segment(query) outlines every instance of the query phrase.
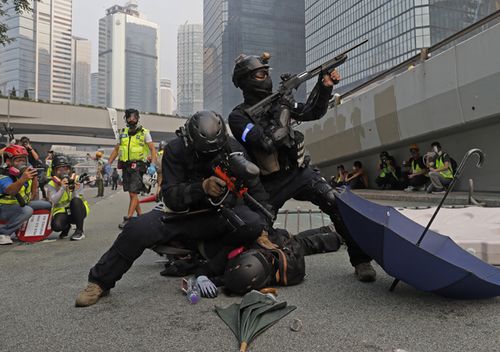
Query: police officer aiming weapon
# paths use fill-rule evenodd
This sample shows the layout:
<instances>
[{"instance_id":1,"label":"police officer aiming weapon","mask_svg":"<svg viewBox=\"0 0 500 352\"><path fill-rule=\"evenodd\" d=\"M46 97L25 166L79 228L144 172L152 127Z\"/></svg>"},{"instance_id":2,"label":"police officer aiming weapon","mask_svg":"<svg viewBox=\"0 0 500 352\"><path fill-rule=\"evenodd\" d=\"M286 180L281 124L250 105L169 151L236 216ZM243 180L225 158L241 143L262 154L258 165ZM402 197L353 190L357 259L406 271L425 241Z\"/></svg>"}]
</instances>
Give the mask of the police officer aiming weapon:
<instances>
[{"instance_id":1,"label":"police officer aiming weapon","mask_svg":"<svg viewBox=\"0 0 500 352\"><path fill-rule=\"evenodd\" d=\"M293 131L289 127L291 118L290 115L290 108L295 108L296 104L293 98L293 90L298 88L301 84L314 77L321 77L325 74L329 74L337 67L343 64L348 58L347 54L356 48L366 43L368 39L365 40L341 53L312 70L293 75L289 74L282 74L280 85L278 91L268 96L256 104L244 109L245 113L250 116L254 123L258 123L262 116L269 111L275 102L279 102L280 108L279 117L276 122L276 126L272 132L272 138L275 143L281 143L290 147L294 138ZM261 59L266 65L270 57L269 53L263 53ZM310 100L316 98L311 95ZM335 85L339 81L334 81Z\"/></svg>"}]
</instances>

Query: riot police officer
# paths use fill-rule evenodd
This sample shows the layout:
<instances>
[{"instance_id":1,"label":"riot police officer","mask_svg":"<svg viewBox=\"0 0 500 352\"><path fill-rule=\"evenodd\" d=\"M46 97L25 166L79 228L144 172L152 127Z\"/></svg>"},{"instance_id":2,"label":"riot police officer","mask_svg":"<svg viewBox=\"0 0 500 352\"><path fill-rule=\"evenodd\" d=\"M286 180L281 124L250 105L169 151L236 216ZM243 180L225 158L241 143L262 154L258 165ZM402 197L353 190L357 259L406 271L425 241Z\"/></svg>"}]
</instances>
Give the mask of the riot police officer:
<instances>
[{"instance_id":1,"label":"riot police officer","mask_svg":"<svg viewBox=\"0 0 500 352\"><path fill-rule=\"evenodd\" d=\"M214 162L223 154L243 150L236 141L228 138L226 126L220 115L207 111L201 111L193 115L177 133L178 137L169 143L162 160L162 166L165 177L162 186L164 202L169 209L178 212L188 212L183 221L182 217L175 221L165 220L166 213L158 208L129 221L110 249L104 254L96 265L90 270L88 286L77 297L76 306L88 306L96 303L98 299L109 291L142 253L146 249L162 243L166 243L173 239L183 242L211 241L217 242L219 246L210 249L213 253L205 253L210 260L206 270L210 271L210 263L226 256L232 249L255 241L267 225L265 218L258 211L251 208L230 193L225 193L225 181L213 175ZM259 202L266 203L268 197L257 176L245 183L250 193ZM231 212L231 218L221 215L220 208L212 206L213 199L218 199L225 209ZM223 199L218 198L225 195Z\"/></svg>"},{"instance_id":2,"label":"riot police officer","mask_svg":"<svg viewBox=\"0 0 500 352\"><path fill-rule=\"evenodd\" d=\"M291 118L298 121L309 121L319 119L326 113L334 82L341 78L335 70L329 75L320 76L317 83L311 92L305 104L297 103L290 98L277 102L262 116L248 116L244 109L257 103L272 93L272 82L269 72L268 56L265 52L262 56L240 55L236 60L232 78L234 85L242 90L244 102L236 107L229 116L228 121L233 135L245 148L252 159L261 169L261 181L270 197L270 202L276 211L281 208L286 201L293 198L298 200L309 201L317 205L331 217L337 231L346 240L351 263L355 268L355 274L359 280L367 282L375 280L376 274L370 263L371 259L363 252L352 239L340 216L335 204L334 190L318 172L309 166L309 161L304 149L304 135L288 126L290 138L283 140L275 140L276 120L284 106L289 109Z\"/></svg>"}]
</instances>

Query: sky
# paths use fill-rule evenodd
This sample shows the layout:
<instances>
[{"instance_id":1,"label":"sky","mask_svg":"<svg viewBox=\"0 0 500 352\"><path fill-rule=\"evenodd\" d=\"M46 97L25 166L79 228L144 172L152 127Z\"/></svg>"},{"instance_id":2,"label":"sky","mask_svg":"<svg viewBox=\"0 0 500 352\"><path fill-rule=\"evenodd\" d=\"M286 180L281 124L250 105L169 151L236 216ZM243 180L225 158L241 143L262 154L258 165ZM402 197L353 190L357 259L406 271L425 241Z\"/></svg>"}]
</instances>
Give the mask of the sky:
<instances>
[{"instance_id":1,"label":"sky","mask_svg":"<svg viewBox=\"0 0 500 352\"><path fill-rule=\"evenodd\" d=\"M203 0L137 0L139 10L145 18L159 25L160 51L160 78L166 78L171 80L174 91L176 93L177 71L177 34L178 26L187 22L194 24L196 23L203 24ZM105 10L114 5L124 5L127 0L73 0L73 35L89 39L92 45L92 72L97 72L98 68L98 23L99 19L105 16Z\"/></svg>"}]
</instances>

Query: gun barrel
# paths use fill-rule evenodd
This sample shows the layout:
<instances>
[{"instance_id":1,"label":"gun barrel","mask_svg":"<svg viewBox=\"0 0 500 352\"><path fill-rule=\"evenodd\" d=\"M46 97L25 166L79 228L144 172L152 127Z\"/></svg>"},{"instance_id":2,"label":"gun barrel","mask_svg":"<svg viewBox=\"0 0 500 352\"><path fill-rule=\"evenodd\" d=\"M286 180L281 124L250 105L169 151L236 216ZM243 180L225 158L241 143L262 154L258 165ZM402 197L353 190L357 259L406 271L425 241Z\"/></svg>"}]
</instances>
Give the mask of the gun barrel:
<instances>
[{"instance_id":1,"label":"gun barrel","mask_svg":"<svg viewBox=\"0 0 500 352\"><path fill-rule=\"evenodd\" d=\"M259 209L265 216L269 218L269 220L274 221L275 219L272 213L267 209L247 192L243 194L245 199L246 200L254 205L259 208Z\"/></svg>"}]
</instances>

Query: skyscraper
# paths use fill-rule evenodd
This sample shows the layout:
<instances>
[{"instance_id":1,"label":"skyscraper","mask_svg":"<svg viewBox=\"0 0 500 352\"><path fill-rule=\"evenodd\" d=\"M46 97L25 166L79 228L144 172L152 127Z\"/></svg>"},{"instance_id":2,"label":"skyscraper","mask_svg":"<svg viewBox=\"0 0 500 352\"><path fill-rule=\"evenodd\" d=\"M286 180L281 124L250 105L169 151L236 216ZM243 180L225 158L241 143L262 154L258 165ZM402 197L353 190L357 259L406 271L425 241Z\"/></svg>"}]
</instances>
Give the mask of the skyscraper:
<instances>
[{"instance_id":1,"label":"skyscraper","mask_svg":"<svg viewBox=\"0 0 500 352\"><path fill-rule=\"evenodd\" d=\"M168 115L172 115L174 108L174 97L173 92L171 86L171 81L167 79L160 79L160 113Z\"/></svg>"},{"instance_id":2,"label":"skyscraper","mask_svg":"<svg viewBox=\"0 0 500 352\"><path fill-rule=\"evenodd\" d=\"M95 72L90 74L90 104L95 106L99 106L98 92L99 84L99 72Z\"/></svg>"},{"instance_id":3,"label":"skyscraper","mask_svg":"<svg viewBox=\"0 0 500 352\"><path fill-rule=\"evenodd\" d=\"M390 1L382 0L352 2L346 1L316 0L305 0L306 28L306 65L310 69L331 58L337 53L367 38L369 42L351 54L347 63L340 68L342 80L338 87L345 89L380 72L390 68L417 54L421 48L428 47L473 23L495 10L496 0L403 0ZM309 82L308 89L312 89L313 82Z\"/></svg>"},{"instance_id":4,"label":"skyscraper","mask_svg":"<svg viewBox=\"0 0 500 352\"><path fill-rule=\"evenodd\" d=\"M234 87L231 79L235 59L241 53L258 55L267 50L271 55L270 64L272 68L271 74L275 87L279 84L281 73L299 73L305 69L305 59L304 0L204 0L204 96L205 108L221 112L225 118L237 104L242 103L242 96L240 90ZM303 100L305 96L305 91L302 87L296 96L297 100Z\"/></svg>"},{"instance_id":5,"label":"skyscraper","mask_svg":"<svg viewBox=\"0 0 500 352\"><path fill-rule=\"evenodd\" d=\"M74 104L90 104L90 81L91 59L91 44L89 40L84 38L73 37L73 47L72 45L73 53L72 63L73 75L73 90L72 95Z\"/></svg>"},{"instance_id":6,"label":"skyscraper","mask_svg":"<svg viewBox=\"0 0 500 352\"><path fill-rule=\"evenodd\" d=\"M202 25L198 24L185 24L180 26L178 30L177 53L177 113L182 116L190 116L195 112L203 109L203 32Z\"/></svg>"},{"instance_id":7,"label":"skyscraper","mask_svg":"<svg viewBox=\"0 0 500 352\"><path fill-rule=\"evenodd\" d=\"M99 20L99 88L98 93L99 105L123 109L128 108L135 108L144 112L157 112L159 107L159 52L158 25L145 19L138 10L137 2L132 0L123 6L115 5L106 10L106 16Z\"/></svg>"},{"instance_id":8,"label":"skyscraper","mask_svg":"<svg viewBox=\"0 0 500 352\"><path fill-rule=\"evenodd\" d=\"M5 23L9 28L7 35L16 40L4 47L0 45L0 91L5 92L14 88L21 94L27 90L31 98L72 103L72 0L42 0L33 2L33 12L20 15L15 13L12 1L3 6L7 13L0 21Z\"/></svg>"}]
</instances>

